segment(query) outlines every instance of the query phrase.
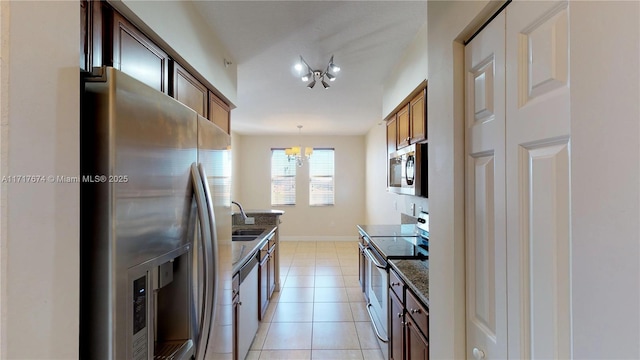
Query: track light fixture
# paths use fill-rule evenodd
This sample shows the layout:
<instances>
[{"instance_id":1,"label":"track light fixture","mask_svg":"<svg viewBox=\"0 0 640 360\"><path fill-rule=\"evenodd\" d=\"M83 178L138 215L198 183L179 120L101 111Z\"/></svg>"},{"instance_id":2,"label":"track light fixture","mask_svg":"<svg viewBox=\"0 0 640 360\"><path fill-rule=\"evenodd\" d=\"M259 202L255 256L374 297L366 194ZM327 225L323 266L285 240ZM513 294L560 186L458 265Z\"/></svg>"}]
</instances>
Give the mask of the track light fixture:
<instances>
[{"instance_id":1,"label":"track light fixture","mask_svg":"<svg viewBox=\"0 0 640 360\"><path fill-rule=\"evenodd\" d=\"M336 77L336 73L340 71L340 67L334 63L334 56L332 55L326 68L324 71L319 70L315 70L309 66L302 56L300 56L300 62L295 65L295 69L301 74L301 80L305 82L311 81L306 85L310 90L314 87L317 81L320 81L324 88L327 89L331 86L325 81L325 77L330 81L335 81Z\"/></svg>"}]
</instances>

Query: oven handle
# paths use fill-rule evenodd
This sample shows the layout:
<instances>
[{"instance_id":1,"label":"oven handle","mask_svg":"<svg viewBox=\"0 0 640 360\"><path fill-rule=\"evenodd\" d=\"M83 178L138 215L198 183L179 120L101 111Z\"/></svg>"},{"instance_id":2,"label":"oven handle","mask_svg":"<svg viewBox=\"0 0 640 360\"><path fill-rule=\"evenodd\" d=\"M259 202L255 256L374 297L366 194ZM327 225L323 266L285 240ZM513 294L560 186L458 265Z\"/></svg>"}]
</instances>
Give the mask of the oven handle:
<instances>
[{"instance_id":1,"label":"oven handle","mask_svg":"<svg viewBox=\"0 0 640 360\"><path fill-rule=\"evenodd\" d=\"M387 267L379 262L377 260L371 252L372 251L368 248L364 248L364 252L368 259L378 268L386 270Z\"/></svg>"},{"instance_id":2,"label":"oven handle","mask_svg":"<svg viewBox=\"0 0 640 360\"><path fill-rule=\"evenodd\" d=\"M388 343L389 341L389 339L387 338L383 338L380 334L379 330L378 329L372 313L370 308L373 306L371 303L369 303L366 308L368 313L371 320L371 323L373 327L375 333L378 338L379 339L384 343Z\"/></svg>"}]
</instances>

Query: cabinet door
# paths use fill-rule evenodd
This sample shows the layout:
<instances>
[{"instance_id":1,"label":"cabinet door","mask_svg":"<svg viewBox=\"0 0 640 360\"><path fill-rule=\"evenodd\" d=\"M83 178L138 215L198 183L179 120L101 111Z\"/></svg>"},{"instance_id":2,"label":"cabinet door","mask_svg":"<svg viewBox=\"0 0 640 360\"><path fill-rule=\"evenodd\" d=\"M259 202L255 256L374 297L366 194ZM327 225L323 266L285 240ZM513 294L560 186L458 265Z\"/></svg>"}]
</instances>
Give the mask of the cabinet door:
<instances>
[{"instance_id":1,"label":"cabinet door","mask_svg":"<svg viewBox=\"0 0 640 360\"><path fill-rule=\"evenodd\" d=\"M173 84L172 93L173 97L187 106L194 110L203 117L207 117L208 93L208 89L176 62L173 62Z\"/></svg>"},{"instance_id":2,"label":"cabinet door","mask_svg":"<svg viewBox=\"0 0 640 360\"><path fill-rule=\"evenodd\" d=\"M410 135L410 128L409 107L409 103L400 110L398 112L396 116L397 126L397 147L398 149L403 147L409 145Z\"/></svg>"},{"instance_id":3,"label":"cabinet door","mask_svg":"<svg viewBox=\"0 0 640 360\"><path fill-rule=\"evenodd\" d=\"M239 329L238 325L240 320L239 317L240 306L239 293L239 274L235 274L232 280L232 296L233 316L233 320L232 324L233 328L233 337L232 341L233 351L233 360L238 360L238 353L239 345L238 347L239 333Z\"/></svg>"},{"instance_id":4,"label":"cabinet door","mask_svg":"<svg viewBox=\"0 0 640 360\"><path fill-rule=\"evenodd\" d=\"M258 292L259 316L259 320L263 319L267 308L269 303L269 297L268 293L269 289L269 256L267 256L263 259L262 259L259 265L259 271L258 275L259 279L258 284L259 287Z\"/></svg>"},{"instance_id":5,"label":"cabinet door","mask_svg":"<svg viewBox=\"0 0 640 360\"><path fill-rule=\"evenodd\" d=\"M270 299L274 291L276 286L275 269L275 262L276 250L275 245L270 252L268 259L268 294L268 299Z\"/></svg>"},{"instance_id":6,"label":"cabinet door","mask_svg":"<svg viewBox=\"0 0 640 360\"><path fill-rule=\"evenodd\" d=\"M404 309L401 300L396 296L394 292L390 290L389 293L389 335L388 333L389 341L389 354L390 360L404 360Z\"/></svg>"},{"instance_id":7,"label":"cabinet door","mask_svg":"<svg viewBox=\"0 0 640 360\"><path fill-rule=\"evenodd\" d=\"M407 360L428 360L429 356L429 351L428 342L426 338L421 334L419 329L410 317L411 316L405 316L406 321L405 332L405 354Z\"/></svg>"},{"instance_id":8,"label":"cabinet door","mask_svg":"<svg viewBox=\"0 0 640 360\"><path fill-rule=\"evenodd\" d=\"M410 108L409 112L410 116L410 143L415 143L427 139L426 114L425 108L426 100L426 89L419 92L420 93L410 101Z\"/></svg>"},{"instance_id":9,"label":"cabinet door","mask_svg":"<svg viewBox=\"0 0 640 360\"><path fill-rule=\"evenodd\" d=\"M152 87L164 93L168 93L169 56L157 46L134 26L121 15L114 11L113 14L113 57L112 62L114 67Z\"/></svg>"},{"instance_id":10,"label":"cabinet door","mask_svg":"<svg viewBox=\"0 0 640 360\"><path fill-rule=\"evenodd\" d=\"M397 149L397 124L396 117L395 113L392 117L387 120L387 153L394 153Z\"/></svg>"},{"instance_id":11,"label":"cabinet door","mask_svg":"<svg viewBox=\"0 0 640 360\"><path fill-rule=\"evenodd\" d=\"M216 96L213 92L209 91L209 114L208 118L215 124L223 130L228 133L230 133L230 110L229 106Z\"/></svg>"}]
</instances>

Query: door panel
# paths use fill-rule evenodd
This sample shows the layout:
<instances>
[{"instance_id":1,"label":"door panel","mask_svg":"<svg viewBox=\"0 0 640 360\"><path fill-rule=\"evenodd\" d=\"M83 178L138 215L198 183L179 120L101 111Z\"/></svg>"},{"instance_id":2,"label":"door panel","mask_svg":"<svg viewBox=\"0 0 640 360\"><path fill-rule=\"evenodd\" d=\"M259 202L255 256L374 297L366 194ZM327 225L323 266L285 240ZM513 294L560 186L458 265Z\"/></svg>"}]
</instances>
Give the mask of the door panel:
<instances>
[{"instance_id":1,"label":"door panel","mask_svg":"<svg viewBox=\"0 0 640 360\"><path fill-rule=\"evenodd\" d=\"M465 48L466 105L466 207L467 335L467 356L472 359L474 350L483 352L486 359L507 358L506 263L505 184L505 142L504 31L505 17L504 12L499 15Z\"/></svg>"},{"instance_id":2,"label":"door panel","mask_svg":"<svg viewBox=\"0 0 640 360\"><path fill-rule=\"evenodd\" d=\"M507 98L506 103L506 165L508 261L509 314L509 358L571 358L570 247L570 138L568 37L568 4L564 2L514 2L507 8L506 41L507 50L506 73Z\"/></svg>"}]
</instances>

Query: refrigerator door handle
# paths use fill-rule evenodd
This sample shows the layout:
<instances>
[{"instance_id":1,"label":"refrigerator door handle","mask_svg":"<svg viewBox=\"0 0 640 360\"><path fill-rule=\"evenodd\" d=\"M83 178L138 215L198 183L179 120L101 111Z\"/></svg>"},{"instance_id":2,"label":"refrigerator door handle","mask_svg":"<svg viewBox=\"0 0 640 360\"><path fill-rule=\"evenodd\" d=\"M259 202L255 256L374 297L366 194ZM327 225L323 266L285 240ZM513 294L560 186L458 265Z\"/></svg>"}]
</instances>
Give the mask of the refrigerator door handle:
<instances>
[{"instance_id":1,"label":"refrigerator door handle","mask_svg":"<svg viewBox=\"0 0 640 360\"><path fill-rule=\"evenodd\" d=\"M197 330L196 360L200 360L204 359L211 325L212 301L212 292L216 292L213 286L212 272L210 271L212 259L210 255L212 253L211 246L211 225L209 221L208 206L201 175L196 163L191 164L191 174L193 187L196 201L198 218L200 225L200 230L201 246L203 253L203 280L201 284L203 291L202 308L199 312L200 316L197 322L199 326ZM198 304L197 299L193 303Z\"/></svg>"},{"instance_id":2,"label":"refrigerator door handle","mask_svg":"<svg viewBox=\"0 0 640 360\"><path fill-rule=\"evenodd\" d=\"M208 253L210 266L208 270L211 288L212 289L210 298L211 309L208 315L212 325L215 319L218 302L219 270L218 255L218 240L213 199L210 189L205 170L202 164L199 162L198 167L204 191L206 202L208 206L208 221L210 228L209 238L210 242L209 251Z\"/></svg>"}]
</instances>

